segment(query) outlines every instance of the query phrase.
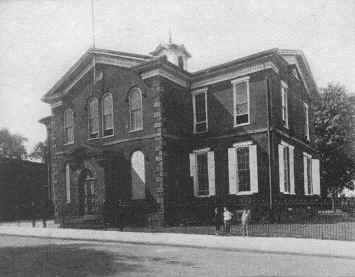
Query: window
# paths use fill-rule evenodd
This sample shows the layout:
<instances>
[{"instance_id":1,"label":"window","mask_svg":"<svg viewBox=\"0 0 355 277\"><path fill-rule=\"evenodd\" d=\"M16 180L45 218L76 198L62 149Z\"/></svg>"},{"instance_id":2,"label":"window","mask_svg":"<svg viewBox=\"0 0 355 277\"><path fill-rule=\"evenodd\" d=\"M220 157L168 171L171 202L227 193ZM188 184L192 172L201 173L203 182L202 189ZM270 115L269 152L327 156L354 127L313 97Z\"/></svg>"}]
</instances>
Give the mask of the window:
<instances>
[{"instance_id":1,"label":"window","mask_svg":"<svg viewBox=\"0 0 355 277\"><path fill-rule=\"evenodd\" d=\"M250 141L248 142L237 143L233 145L233 147L228 149L228 155L229 177L229 194L249 194L258 192L258 177L257 154L257 146Z\"/></svg>"},{"instance_id":2,"label":"window","mask_svg":"<svg viewBox=\"0 0 355 277\"><path fill-rule=\"evenodd\" d=\"M196 150L190 154L190 174L193 179L193 183L194 187L193 189L195 197L199 197L210 196L215 195L215 168L214 151L209 151L209 147L205 149Z\"/></svg>"},{"instance_id":3,"label":"window","mask_svg":"<svg viewBox=\"0 0 355 277\"><path fill-rule=\"evenodd\" d=\"M69 203L70 203L71 199L70 188L70 166L68 162L65 167L65 186L66 198L66 202Z\"/></svg>"},{"instance_id":4,"label":"window","mask_svg":"<svg viewBox=\"0 0 355 277\"><path fill-rule=\"evenodd\" d=\"M249 154L249 149L248 145L243 147L238 147L237 150L237 170L239 182L239 192L250 191L250 175Z\"/></svg>"},{"instance_id":5,"label":"window","mask_svg":"<svg viewBox=\"0 0 355 277\"><path fill-rule=\"evenodd\" d=\"M103 109L103 119L102 121L103 125L103 136L109 136L113 135L113 101L112 94L108 93L110 94L105 94L102 101Z\"/></svg>"},{"instance_id":6,"label":"window","mask_svg":"<svg viewBox=\"0 0 355 277\"><path fill-rule=\"evenodd\" d=\"M305 139L308 141L310 140L309 129L309 108L307 103L304 103L305 116L304 131L305 135Z\"/></svg>"},{"instance_id":7,"label":"window","mask_svg":"<svg viewBox=\"0 0 355 277\"><path fill-rule=\"evenodd\" d=\"M193 108L194 118L193 116L194 122L194 133L202 133L207 131L208 130L207 109L207 89L203 89L195 91L192 92L193 98Z\"/></svg>"},{"instance_id":8,"label":"window","mask_svg":"<svg viewBox=\"0 0 355 277\"><path fill-rule=\"evenodd\" d=\"M130 130L132 131L139 130L143 129L142 108L142 94L140 89L138 88L133 88L129 94L129 102L130 122Z\"/></svg>"},{"instance_id":9,"label":"window","mask_svg":"<svg viewBox=\"0 0 355 277\"><path fill-rule=\"evenodd\" d=\"M64 113L64 144L69 144L74 143L74 125L73 112L71 109L67 109Z\"/></svg>"},{"instance_id":10,"label":"window","mask_svg":"<svg viewBox=\"0 0 355 277\"><path fill-rule=\"evenodd\" d=\"M131 175L132 195L132 199L144 199L145 197L145 189L146 191L145 184L145 158L143 152L139 151L136 151L132 154L131 159Z\"/></svg>"},{"instance_id":11,"label":"window","mask_svg":"<svg viewBox=\"0 0 355 277\"><path fill-rule=\"evenodd\" d=\"M198 194L201 195L207 195L209 194L208 185L208 179L207 152L203 153L201 153L197 154L197 168L198 188Z\"/></svg>"},{"instance_id":12,"label":"window","mask_svg":"<svg viewBox=\"0 0 355 277\"><path fill-rule=\"evenodd\" d=\"M309 154L304 152L303 154L304 176L304 191L305 195L320 195L320 167L319 160L317 159L312 159L312 156Z\"/></svg>"},{"instance_id":13,"label":"window","mask_svg":"<svg viewBox=\"0 0 355 277\"><path fill-rule=\"evenodd\" d=\"M249 77L247 77L238 79L232 81L233 89L234 112L234 126L242 125L246 125L250 123L250 119L249 94Z\"/></svg>"},{"instance_id":14,"label":"window","mask_svg":"<svg viewBox=\"0 0 355 277\"><path fill-rule=\"evenodd\" d=\"M99 135L99 119L98 102L97 98L93 98L89 101L88 118L89 138L97 138Z\"/></svg>"},{"instance_id":15,"label":"window","mask_svg":"<svg viewBox=\"0 0 355 277\"><path fill-rule=\"evenodd\" d=\"M282 81L281 82L281 88L282 106L282 118L283 126L287 128L289 127L288 120L288 87L286 83Z\"/></svg>"},{"instance_id":16,"label":"window","mask_svg":"<svg viewBox=\"0 0 355 277\"><path fill-rule=\"evenodd\" d=\"M279 145L279 180L280 192L283 193L290 194L294 194L295 192L294 179L294 147L282 141Z\"/></svg>"}]
</instances>

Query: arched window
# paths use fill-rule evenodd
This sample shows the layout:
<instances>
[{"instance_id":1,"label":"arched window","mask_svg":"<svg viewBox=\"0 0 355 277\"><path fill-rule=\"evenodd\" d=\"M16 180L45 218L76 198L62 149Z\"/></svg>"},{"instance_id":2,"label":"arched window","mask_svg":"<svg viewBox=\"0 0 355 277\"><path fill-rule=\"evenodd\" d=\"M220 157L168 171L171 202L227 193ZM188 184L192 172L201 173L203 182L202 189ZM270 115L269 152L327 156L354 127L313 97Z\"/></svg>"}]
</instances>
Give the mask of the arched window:
<instances>
[{"instance_id":1,"label":"arched window","mask_svg":"<svg viewBox=\"0 0 355 277\"><path fill-rule=\"evenodd\" d=\"M144 155L141 151L137 151L132 154L131 159L131 173L132 195L132 199L144 199L145 197L145 160Z\"/></svg>"},{"instance_id":2,"label":"arched window","mask_svg":"<svg viewBox=\"0 0 355 277\"><path fill-rule=\"evenodd\" d=\"M89 101L88 116L88 124L89 134L89 138L95 138L99 136L99 119L98 102L97 98L93 98Z\"/></svg>"},{"instance_id":3,"label":"arched window","mask_svg":"<svg viewBox=\"0 0 355 277\"><path fill-rule=\"evenodd\" d=\"M108 136L113 135L113 101L112 94L110 93L104 95L102 102L103 114L102 112L103 120L102 118L103 126L103 136Z\"/></svg>"},{"instance_id":4,"label":"arched window","mask_svg":"<svg viewBox=\"0 0 355 277\"><path fill-rule=\"evenodd\" d=\"M74 126L73 113L72 109L68 108L70 109L66 109L64 113L64 143L67 144L74 143Z\"/></svg>"},{"instance_id":5,"label":"arched window","mask_svg":"<svg viewBox=\"0 0 355 277\"><path fill-rule=\"evenodd\" d=\"M129 96L129 102L130 122L130 129L131 131L143 129L142 107L142 94L140 89L139 88L135 88L130 91Z\"/></svg>"}]
</instances>

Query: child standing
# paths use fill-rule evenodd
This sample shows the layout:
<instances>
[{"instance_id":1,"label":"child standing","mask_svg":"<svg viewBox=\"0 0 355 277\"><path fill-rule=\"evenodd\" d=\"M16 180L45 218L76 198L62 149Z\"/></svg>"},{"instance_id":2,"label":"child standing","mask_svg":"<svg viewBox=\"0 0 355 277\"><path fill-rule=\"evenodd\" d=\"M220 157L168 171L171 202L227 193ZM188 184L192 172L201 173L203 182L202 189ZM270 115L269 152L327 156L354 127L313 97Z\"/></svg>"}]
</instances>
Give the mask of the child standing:
<instances>
[{"instance_id":1,"label":"child standing","mask_svg":"<svg viewBox=\"0 0 355 277\"><path fill-rule=\"evenodd\" d=\"M232 214L228 209L227 207L224 207L224 211L223 215L224 221L224 228L226 234L227 232L227 234L231 232L231 224Z\"/></svg>"}]
</instances>

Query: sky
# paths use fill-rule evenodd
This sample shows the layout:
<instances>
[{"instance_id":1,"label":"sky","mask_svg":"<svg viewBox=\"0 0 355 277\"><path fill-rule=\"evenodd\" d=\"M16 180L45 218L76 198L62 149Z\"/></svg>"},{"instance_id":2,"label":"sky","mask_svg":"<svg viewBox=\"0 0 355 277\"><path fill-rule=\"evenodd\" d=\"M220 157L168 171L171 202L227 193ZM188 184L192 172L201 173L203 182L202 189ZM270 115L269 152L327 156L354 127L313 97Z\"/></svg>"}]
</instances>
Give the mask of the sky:
<instances>
[{"instance_id":1,"label":"sky","mask_svg":"<svg viewBox=\"0 0 355 277\"><path fill-rule=\"evenodd\" d=\"M161 42L167 42L170 29L173 42L185 45L192 56L189 62L189 70L193 71L221 63L259 51L276 47L303 50L307 58L318 86L323 88L329 82L338 82L346 86L350 93L355 91L355 0L300 0L296 1L280 0L222 0L102 0L94 0L96 47L143 54L148 54ZM69 68L92 44L91 0L0 0L0 128L7 127L11 132L21 134L28 138L26 146L29 152L37 142L45 140L46 134L44 126L38 123L39 119L50 114L49 106L39 100Z\"/></svg>"}]
</instances>

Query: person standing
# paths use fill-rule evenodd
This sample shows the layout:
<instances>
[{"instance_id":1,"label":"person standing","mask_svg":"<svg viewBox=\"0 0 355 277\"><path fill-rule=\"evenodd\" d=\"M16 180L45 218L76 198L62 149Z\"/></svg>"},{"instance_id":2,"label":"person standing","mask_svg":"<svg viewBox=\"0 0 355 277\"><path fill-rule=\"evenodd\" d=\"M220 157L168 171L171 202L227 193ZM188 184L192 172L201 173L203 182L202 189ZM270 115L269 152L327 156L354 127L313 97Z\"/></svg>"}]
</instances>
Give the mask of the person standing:
<instances>
[{"instance_id":1,"label":"person standing","mask_svg":"<svg viewBox=\"0 0 355 277\"><path fill-rule=\"evenodd\" d=\"M32 200L31 203L31 215L32 223L32 227L35 227L36 225L36 217L37 215L36 204L34 200Z\"/></svg>"},{"instance_id":2,"label":"person standing","mask_svg":"<svg viewBox=\"0 0 355 277\"><path fill-rule=\"evenodd\" d=\"M214 211L215 213L215 220L216 234L217 236L220 232L221 226L223 225L222 212L221 207L219 207L217 206Z\"/></svg>"},{"instance_id":3,"label":"person standing","mask_svg":"<svg viewBox=\"0 0 355 277\"><path fill-rule=\"evenodd\" d=\"M250 218L250 209L246 208L244 208L241 217L241 226L242 230L241 231L243 236L248 236L248 226Z\"/></svg>"},{"instance_id":4,"label":"person standing","mask_svg":"<svg viewBox=\"0 0 355 277\"><path fill-rule=\"evenodd\" d=\"M224 207L224 211L223 215L224 221L224 225L225 233L228 234L231 232L231 224L232 214L228 209L227 207Z\"/></svg>"}]
</instances>

